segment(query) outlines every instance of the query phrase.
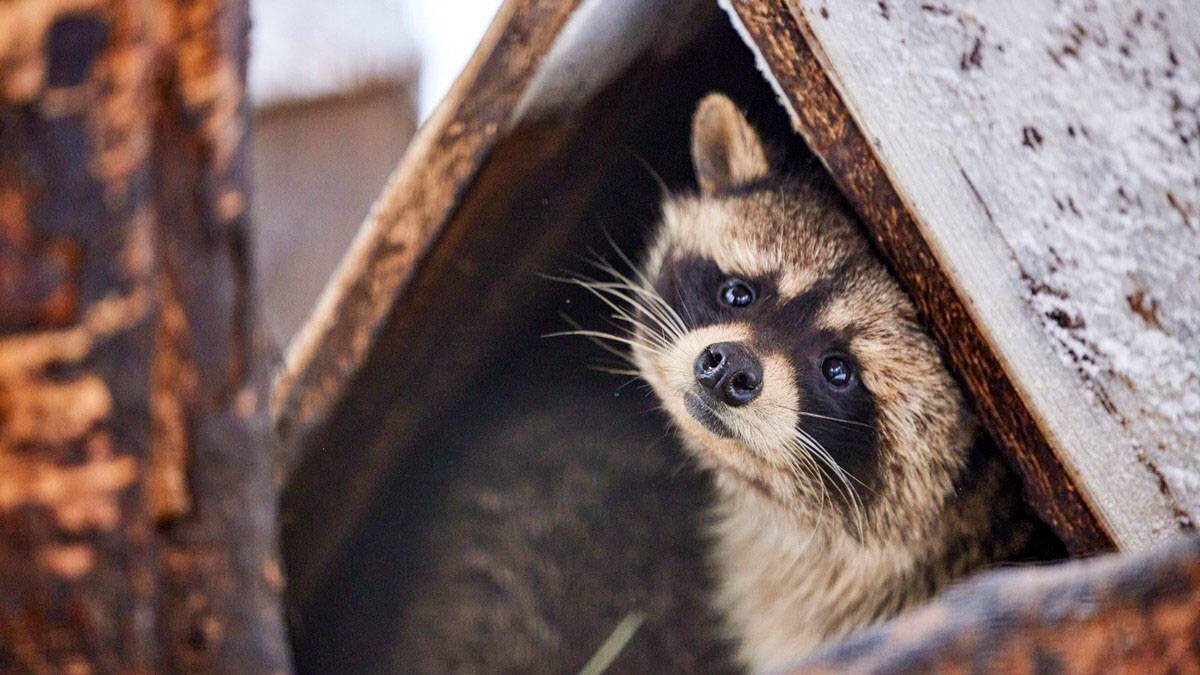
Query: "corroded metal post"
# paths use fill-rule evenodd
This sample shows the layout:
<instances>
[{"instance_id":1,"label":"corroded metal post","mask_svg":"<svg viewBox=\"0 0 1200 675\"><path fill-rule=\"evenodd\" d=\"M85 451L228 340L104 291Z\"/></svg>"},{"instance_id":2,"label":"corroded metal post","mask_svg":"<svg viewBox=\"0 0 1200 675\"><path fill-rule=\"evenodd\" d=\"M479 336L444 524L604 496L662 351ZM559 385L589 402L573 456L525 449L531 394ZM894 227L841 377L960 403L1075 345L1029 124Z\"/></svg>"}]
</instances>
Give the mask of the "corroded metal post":
<instances>
[{"instance_id":1,"label":"corroded metal post","mask_svg":"<svg viewBox=\"0 0 1200 675\"><path fill-rule=\"evenodd\" d=\"M81 672L192 670L275 672L289 668L278 595L283 582L275 553L276 487L272 480L273 445L264 423L263 348L255 324L247 240L246 106L244 88L248 19L244 0L10 0L0 4L0 671Z\"/></svg>"}]
</instances>

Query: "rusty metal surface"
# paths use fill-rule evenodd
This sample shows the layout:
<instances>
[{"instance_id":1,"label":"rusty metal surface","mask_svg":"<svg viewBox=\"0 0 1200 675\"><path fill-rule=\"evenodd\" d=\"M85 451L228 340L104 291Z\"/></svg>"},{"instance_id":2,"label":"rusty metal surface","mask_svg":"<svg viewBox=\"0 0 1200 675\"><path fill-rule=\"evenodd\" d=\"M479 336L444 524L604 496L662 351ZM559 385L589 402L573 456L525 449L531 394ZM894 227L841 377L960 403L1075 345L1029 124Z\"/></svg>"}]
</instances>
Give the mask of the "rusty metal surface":
<instances>
[{"instance_id":1,"label":"rusty metal surface","mask_svg":"<svg viewBox=\"0 0 1200 675\"><path fill-rule=\"evenodd\" d=\"M1139 555L1113 555L1047 567L995 571L949 591L931 604L874 629L865 631L797 665L792 673L952 673L985 672L1030 673L1200 673L1200 537L1192 536Z\"/></svg>"},{"instance_id":2,"label":"rusty metal surface","mask_svg":"<svg viewBox=\"0 0 1200 675\"><path fill-rule=\"evenodd\" d=\"M246 4L235 0L52 0L10 0L0 10L0 672L149 672L167 670L278 672L288 664L278 597L282 582L274 547L273 457L262 403L265 393L246 248L245 98Z\"/></svg>"}]
</instances>

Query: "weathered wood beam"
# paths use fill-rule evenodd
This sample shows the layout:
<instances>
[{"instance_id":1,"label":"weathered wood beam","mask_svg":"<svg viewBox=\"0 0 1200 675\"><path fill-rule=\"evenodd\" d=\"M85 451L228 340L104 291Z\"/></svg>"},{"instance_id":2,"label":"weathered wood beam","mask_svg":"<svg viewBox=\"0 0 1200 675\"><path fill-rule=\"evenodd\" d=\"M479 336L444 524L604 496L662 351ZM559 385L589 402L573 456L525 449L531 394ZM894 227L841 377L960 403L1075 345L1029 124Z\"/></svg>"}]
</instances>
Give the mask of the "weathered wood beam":
<instances>
[{"instance_id":1,"label":"weathered wood beam","mask_svg":"<svg viewBox=\"0 0 1200 675\"><path fill-rule=\"evenodd\" d=\"M854 205L873 240L914 299L916 306L971 395L986 428L1011 460L1023 480L1027 499L1062 538L1073 553L1082 554L1112 549L1113 538L1076 487L1074 479L1047 440L1042 418L1034 414L1007 374L995 348L973 318L971 301L957 288L928 243L916 215L900 193L831 78L827 66L820 58L804 15L788 0L729 0L731 15L769 70L796 127Z\"/></svg>"},{"instance_id":2,"label":"weathered wood beam","mask_svg":"<svg viewBox=\"0 0 1200 675\"><path fill-rule=\"evenodd\" d=\"M256 330L247 236L246 108L244 90L248 17L244 0L18 0L0 4L0 672L284 672L289 663L279 598L283 581L276 555L276 486L272 480L273 446L266 422L264 348Z\"/></svg>"},{"instance_id":3,"label":"weathered wood beam","mask_svg":"<svg viewBox=\"0 0 1200 675\"><path fill-rule=\"evenodd\" d=\"M857 672L920 673L1004 672L1103 673L1196 673L1200 669L1200 537L1194 536L1139 554L1114 555L1045 567L994 571L947 592L928 606L851 637L801 663L791 672L808 674Z\"/></svg>"},{"instance_id":4,"label":"weathered wood beam","mask_svg":"<svg viewBox=\"0 0 1200 675\"><path fill-rule=\"evenodd\" d=\"M419 267L459 207L463 195L508 127L518 101L578 0L510 0L502 5L476 52L437 110L422 126L310 318L289 349L273 394L272 411L278 429L297 458L284 499L284 521L298 524L287 551L292 602L311 596L323 571L354 528L397 454L395 439L405 430L387 429L387 416L401 396L421 393L440 400L453 385L434 374L420 381L397 381L397 369L411 345L404 332L415 327L410 322L397 329L397 304ZM461 311L461 307L443 306L427 310L442 313ZM546 150L534 145L523 162Z\"/></svg>"}]
</instances>

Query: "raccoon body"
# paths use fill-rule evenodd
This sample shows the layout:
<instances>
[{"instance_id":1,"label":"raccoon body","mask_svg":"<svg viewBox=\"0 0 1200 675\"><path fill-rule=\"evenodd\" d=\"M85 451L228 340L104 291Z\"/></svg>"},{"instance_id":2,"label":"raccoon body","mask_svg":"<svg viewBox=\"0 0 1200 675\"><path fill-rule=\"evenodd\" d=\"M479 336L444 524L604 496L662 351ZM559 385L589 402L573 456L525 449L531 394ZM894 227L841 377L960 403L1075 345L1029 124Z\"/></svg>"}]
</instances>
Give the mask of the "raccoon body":
<instances>
[{"instance_id":1,"label":"raccoon body","mask_svg":"<svg viewBox=\"0 0 1200 675\"><path fill-rule=\"evenodd\" d=\"M822 643L898 613L963 574L998 560L1021 558L1045 534L1023 506L1013 480L995 450L982 439L975 420L935 346L919 324L911 302L875 255L833 190L816 177L773 174L761 139L730 100L714 93L701 102L693 119L692 152L700 193L666 198L662 223L635 280L627 278L635 364L668 413L690 453L711 476L718 497L711 555L720 579L716 599L744 665L757 671L782 667Z\"/></svg>"}]
</instances>

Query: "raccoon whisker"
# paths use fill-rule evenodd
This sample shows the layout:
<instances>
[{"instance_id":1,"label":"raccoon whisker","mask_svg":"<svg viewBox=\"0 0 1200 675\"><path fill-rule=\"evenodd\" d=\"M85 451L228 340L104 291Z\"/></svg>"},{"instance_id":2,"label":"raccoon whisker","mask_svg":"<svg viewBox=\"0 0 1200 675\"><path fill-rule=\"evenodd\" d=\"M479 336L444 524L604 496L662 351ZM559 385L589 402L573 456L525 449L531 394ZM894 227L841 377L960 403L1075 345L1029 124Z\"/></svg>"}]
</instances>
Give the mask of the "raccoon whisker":
<instances>
[{"instance_id":1,"label":"raccoon whisker","mask_svg":"<svg viewBox=\"0 0 1200 675\"><path fill-rule=\"evenodd\" d=\"M680 336L687 331L686 325L672 306L663 299L646 276L619 247L612 238L608 237L609 244L629 269L633 270L637 278L636 282L601 256L593 252L594 259L591 261L594 267L615 279L621 283L612 285L638 293L655 304L667 323L673 324L678 330L676 337Z\"/></svg>"},{"instance_id":2,"label":"raccoon whisker","mask_svg":"<svg viewBox=\"0 0 1200 675\"><path fill-rule=\"evenodd\" d=\"M819 477L820 471L811 457L805 452L796 448L790 442L785 448L786 452L783 453L783 457L794 479L805 486L816 485L824 488L819 481L813 483L811 479ZM764 432L756 428L751 428L756 442L751 444L760 447L770 447L771 441Z\"/></svg>"},{"instance_id":3,"label":"raccoon whisker","mask_svg":"<svg viewBox=\"0 0 1200 675\"><path fill-rule=\"evenodd\" d=\"M635 367L637 366L630 353L619 350L601 340L592 337L588 337L589 341L613 356L615 356L623 362ZM584 330L580 324L564 313L559 312L559 315L561 319L573 328L577 330ZM556 337L557 335L551 334L541 336L544 337Z\"/></svg>"},{"instance_id":4,"label":"raccoon whisker","mask_svg":"<svg viewBox=\"0 0 1200 675\"><path fill-rule=\"evenodd\" d=\"M816 465L820 473L832 479L837 490L845 500L852 512L853 520L861 538L864 530L865 516L861 497L851 481L867 488L864 483L841 467L821 443L805 430L797 428L792 441L800 450L800 454ZM824 483L820 481L823 500L828 497L828 490L824 488ZM819 516L825 511L823 504Z\"/></svg>"},{"instance_id":5,"label":"raccoon whisker","mask_svg":"<svg viewBox=\"0 0 1200 675\"><path fill-rule=\"evenodd\" d=\"M612 375L627 376L631 378L629 381L621 385L618 389L623 387L627 384L641 378L639 371L632 369L627 369L615 368L599 365L588 365L587 367L594 371Z\"/></svg>"},{"instance_id":6,"label":"raccoon whisker","mask_svg":"<svg viewBox=\"0 0 1200 675\"><path fill-rule=\"evenodd\" d=\"M678 289L676 289L676 294L679 301L681 307L683 307L685 313L688 319L688 325L697 325L688 307L683 301L682 296Z\"/></svg>"},{"instance_id":7,"label":"raccoon whisker","mask_svg":"<svg viewBox=\"0 0 1200 675\"><path fill-rule=\"evenodd\" d=\"M614 251L628 268L633 271L642 285L648 288L652 288L653 286L641 268L633 262L629 256L620 248L607 232L604 233L610 245ZM619 277L625 277L625 275L621 274L611 264L605 263L611 273Z\"/></svg>"},{"instance_id":8,"label":"raccoon whisker","mask_svg":"<svg viewBox=\"0 0 1200 675\"><path fill-rule=\"evenodd\" d=\"M873 425L846 419L823 415L802 411L794 411L797 415L814 418L837 423L849 426L864 428L870 430L874 430Z\"/></svg>"},{"instance_id":9,"label":"raccoon whisker","mask_svg":"<svg viewBox=\"0 0 1200 675\"><path fill-rule=\"evenodd\" d=\"M562 281L583 287L615 310L625 311L603 294L614 296L632 307L640 310L654 321L665 333L673 338L678 339L682 334L669 316L664 314L660 308L657 312L653 306L648 306L620 291L627 289L639 293L644 293L643 289L626 284L617 284L595 280L584 277L562 279Z\"/></svg>"},{"instance_id":10,"label":"raccoon whisker","mask_svg":"<svg viewBox=\"0 0 1200 675\"><path fill-rule=\"evenodd\" d=\"M611 282L602 284L606 291L637 307L649 315L653 315L659 324L670 334L675 338L682 337L687 329L682 320L670 305L656 292L625 282ZM628 296L620 291L627 290L640 296L650 304L644 303Z\"/></svg>"},{"instance_id":11,"label":"raccoon whisker","mask_svg":"<svg viewBox=\"0 0 1200 675\"><path fill-rule=\"evenodd\" d=\"M627 153L641 165L652 178L658 186L660 190L660 198L665 199L671 195L670 191L665 181L656 169L640 154L635 151L626 145L625 149ZM607 230L605 231L606 237L608 236ZM611 243L611 237L608 237Z\"/></svg>"},{"instance_id":12,"label":"raccoon whisker","mask_svg":"<svg viewBox=\"0 0 1200 675\"><path fill-rule=\"evenodd\" d=\"M636 347L639 347L656 354L662 355L662 351L654 346L643 343L637 340L600 331L588 330L574 330L570 331L561 331L543 335L544 338L566 336L578 336L589 337L621 343Z\"/></svg>"},{"instance_id":13,"label":"raccoon whisker","mask_svg":"<svg viewBox=\"0 0 1200 675\"><path fill-rule=\"evenodd\" d=\"M773 403L772 408L792 413L799 416L809 417L822 420L865 429L874 430L873 425L847 419L818 414L796 409L782 404Z\"/></svg>"},{"instance_id":14,"label":"raccoon whisker","mask_svg":"<svg viewBox=\"0 0 1200 675\"><path fill-rule=\"evenodd\" d=\"M846 500L854 515L854 520L861 538L864 530L865 515L861 498L852 484L851 480L865 486L863 483L838 464L820 442L802 429L797 429L796 439L800 441L813 455L828 467L832 478L836 479L835 484Z\"/></svg>"},{"instance_id":15,"label":"raccoon whisker","mask_svg":"<svg viewBox=\"0 0 1200 675\"><path fill-rule=\"evenodd\" d=\"M637 283L605 261L598 259L592 263L597 269L613 277L618 282L596 282L611 288L618 288L631 291L640 295L653 303L653 307L643 307L648 312L653 308L667 323L673 325L677 330L676 337L686 332L686 326L678 314L653 287L639 270L638 274L642 283ZM632 303L632 299L626 298L626 300Z\"/></svg>"},{"instance_id":16,"label":"raccoon whisker","mask_svg":"<svg viewBox=\"0 0 1200 675\"><path fill-rule=\"evenodd\" d=\"M670 342L655 329L636 319L621 310L615 310L614 314L610 315L611 319L622 322L629 325L619 327L627 331L629 336L635 338L641 337L637 331L630 328L640 328L645 333L645 337L657 346L664 350L669 350L672 346Z\"/></svg>"},{"instance_id":17,"label":"raccoon whisker","mask_svg":"<svg viewBox=\"0 0 1200 675\"><path fill-rule=\"evenodd\" d=\"M658 291L648 284L644 286L638 286L630 284L630 288L646 297L654 303L664 315L668 322L674 325L680 336L688 331L688 325L672 305L665 300Z\"/></svg>"},{"instance_id":18,"label":"raccoon whisker","mask_svg":"<svg viewBox=\"0 0 1200 675\"><path fill-rule=\"evenodd\" d=\"M856 483L864 489L870 489L867 485L840 465L817 439L803 429L797 429L795 440L825 468L821 471L834 480L834 486L844 499L851 510L854 524L860 537L864 534L865 519L865 508L858 490L853 483Z\"/></svg>"},{"instance_id":19,"label":"raccoon whisker","mask_svg":"<svg viewBox=\"0 0 1200 675\"><path fill-rule=\"evenodd\" d=\"M647 333L663 347L668 350L671 346L671 340L676 340L680 337L672 334L670 328L652 314L644 311L642 312L654 322L654 326L649 325L630 314L624 309L609 303L616 313L613 317L621 320L633 326L640 328ZM635 309L642 309L640 305L631 302L631 306Z\"/></svg>"},{"instance_id":20,"label":"raccoon whisker","mask_svg":"<svg viewBox=\"0 0 1200 675\"><path fill-rule=\"evenodd\" d=\"M577 280L571 281L585 288L613 309L617 314L612 317L643 329L652 342L660 349L669 349L671 345L658 331L629 315L625 310L608 299L586 284ZM628 336L634 339L638 338L636 331L630 330ZM583 328L572 322L572 326L577 329ZM625 358L632 363L632 358Z\"/></svg>"},{"instance_id":21,"label":"raccoon whisker","mask_svg":"<svg viewBox=\"0 0 1200 675\"><path fill-rule=\"evenodd\" d=\"M825 484L821 479L822 471L820 467L807 451L793 444L789 444L784 447L788 451L784 454L789 460L789 464L794 467L792 473L796 481L799 490L806 490L818 497L817 521L823 520L827 507L831 507L832 500ZM810 541L815 534L815 530L810 537Z\"/></svg>"}]
</instances>

